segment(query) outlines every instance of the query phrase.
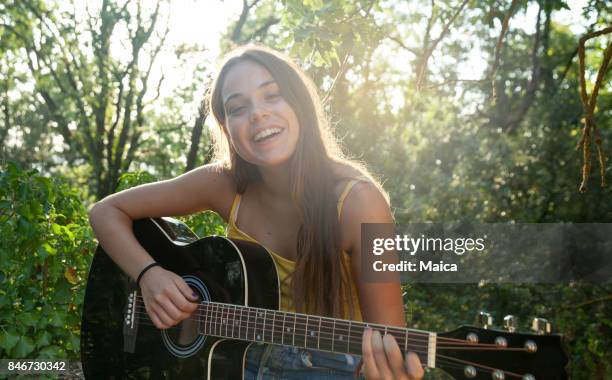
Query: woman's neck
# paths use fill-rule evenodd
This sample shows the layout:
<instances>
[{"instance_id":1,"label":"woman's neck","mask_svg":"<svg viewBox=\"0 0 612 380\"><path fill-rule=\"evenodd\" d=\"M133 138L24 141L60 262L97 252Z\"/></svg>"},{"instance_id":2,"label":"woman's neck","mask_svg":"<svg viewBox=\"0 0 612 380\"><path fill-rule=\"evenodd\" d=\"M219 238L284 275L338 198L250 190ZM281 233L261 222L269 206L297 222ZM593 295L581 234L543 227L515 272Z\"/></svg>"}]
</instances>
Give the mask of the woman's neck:
<instances>
[{"instance_id":1,"label":"woman's neck","mask_svg":"<svg viewBox=\"0 0 612 380\"><path fill-rule=\"evenodd\" d=\"M265 198L280 200L292 200L291 179L291 175L289 167L289 164L282 165L271 167L259 167L260 177L261 177L260 190Z\"/></svg>"}]
</instances>

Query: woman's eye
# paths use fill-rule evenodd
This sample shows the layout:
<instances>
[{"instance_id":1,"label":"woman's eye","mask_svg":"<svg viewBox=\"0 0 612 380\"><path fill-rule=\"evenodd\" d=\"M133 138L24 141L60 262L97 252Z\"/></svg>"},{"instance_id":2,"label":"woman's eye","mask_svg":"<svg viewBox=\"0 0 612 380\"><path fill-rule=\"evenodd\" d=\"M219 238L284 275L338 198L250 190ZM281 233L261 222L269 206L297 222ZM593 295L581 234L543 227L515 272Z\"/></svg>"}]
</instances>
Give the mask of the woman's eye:
<instances>
[{"instance_id":1,"label":"woman's eye","mask_svg":"<svg viewBox=\"0 0 612 380\"><path fill-rule=\"evenodd\" d=\"M237 106L239 107L234 107L229 109L228 112L228 114L232 115L236 115L242 112L247 107L241 106Z\"/></svg>"},{"instance_id":2,"label":"woman's eye","mask_svg":"<svg viewBox=\"0 0 612 380\"><path fill-rule=\"evenodd\" d=\"M271 93L265 96L269 100L276 100L280 98L281 97L280 93Z\"/></svg>"}]
</instances>

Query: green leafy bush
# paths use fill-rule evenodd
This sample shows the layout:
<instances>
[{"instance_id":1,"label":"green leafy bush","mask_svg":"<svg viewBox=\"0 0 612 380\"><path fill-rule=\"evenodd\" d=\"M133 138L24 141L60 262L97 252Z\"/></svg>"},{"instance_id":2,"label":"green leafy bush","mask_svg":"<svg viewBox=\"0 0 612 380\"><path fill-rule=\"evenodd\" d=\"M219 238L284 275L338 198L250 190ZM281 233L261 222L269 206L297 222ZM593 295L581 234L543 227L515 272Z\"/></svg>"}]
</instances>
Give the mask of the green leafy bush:
<instances>
[{"instance_id":1,"label":"green leafy bush","mask_svg":"<svg viewBox=\"0 0 612 380\"><path fill-rule=\"evenodd\" d=\"M35 170L24 170L10 162L0 169L0 282L4 285L0 289L0 357L11 358L62 358L75 359L79 357L80 321L87 274L96 242L88 222L87 209L79 198L77 191L60 179L42 176ZM214 213L205 212L182 218L198 236L224 233L223 221ZM155 181L155 177L145 172L125 173L120 179L118 191L144 183Z\"/></svg>"},{"instance_id":2,"label":"green leafy bush","mask_svg":"<svg viewBox=\"0 0 612 380\"><path fill-rule=\"evenodd\" d=\"M85 289L84 284L93 249L95 245L87 219L87 213L75 190L59 180L44 177L34 170L23 170L10 162L0 169L0 281L3 285L0 289L0 357L19 358L77 358L79 353L79 331L81 306Z\"/></svg>"}]
</instances>

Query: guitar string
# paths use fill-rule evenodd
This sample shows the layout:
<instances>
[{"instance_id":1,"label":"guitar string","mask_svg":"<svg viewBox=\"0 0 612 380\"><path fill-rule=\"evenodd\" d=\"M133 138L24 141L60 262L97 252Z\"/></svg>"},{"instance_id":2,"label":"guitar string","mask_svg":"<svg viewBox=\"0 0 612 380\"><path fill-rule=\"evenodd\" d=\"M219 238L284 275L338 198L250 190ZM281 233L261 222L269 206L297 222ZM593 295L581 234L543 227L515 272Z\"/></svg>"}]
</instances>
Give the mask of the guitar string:
<instances>
[{"instance_id":1,"label":"guitar string","mask_svg":"<svg viewBox=\"0 0 612 380\"><path fill-rule=\"evenodd\" d=\"M277 313L275 312L285 313L296 318L309 318L340 322L342 324L350 324L352 329L354 327L358 328L362 327L369 328L379 327L379 330L395 331L395 332L403 334L407 332L411 335L424 338L428 342L430 333L414 329L389 326L378 324L344 320L327 317L311 316L299 313L293 313L268 309L249 307L238 305L211 302L207 301L206 303L202 303L202 306L207 307L217 305L217 309L211 311L217 313L227 311L240 310L238 309L246 310L249 314L258 311ZM443 340L451 342L464 343L466 340L454 338L437 337L438 340ZM206 309L203 314L199 313L200 316L207 315ZM220 308L227 308L224 310L217 310Z\"/></svg>"},{"instance_id":2,"label":"guitar string","mask_svg":"<svg viewBox=\"0 0 612 380\"><path fill-rule=\"evenodd\" d=\"M281 329L264 328L271 323L261 322L256 320L243 323L237 325L233 324L227 324L216 321L206 321L190 318L192 319L186 319L195 322L203 322L205 329L213 332L232 329L232 334L226 334L222 336L235 337L235 330L238 326L238 337L242 336L240 329L245 329L244 337L247 337L251 335L248 330L253 330L254 337L259 332L263 334L265 339L265 333L272 335L271 339L280 334L282 340L287 332ZM511 351L528 351L524 348L512 347L503 347L493 344L476 344L468 342L462 346L457 344L450 345L437 343L436 345L437 349L445 349L449 350L454 349L458 350ZM342 345L345 341L338 341L333 337L338 334L330 332L317 331L317 335L321 338L307 334L308 329L295 329L293 331L299 331L299 335L295 333L290 334L297 335L299 340L304 339L317 339L331 341L335 344ZM416 343L424 343L425 348L429 345L429 340L422 340L409 338L406 345L414 347ZM355 334L347 335L347 341L361 340L362 335L355 330ZM396 339L398 346L402 346L401 341L404 337L388 333ZM137 311L138 316L144 315L149 317L147 312Z\"/></svg>"},{"instance_id":3,"label":"guitar string","mask_svg":"<svg viewBox=\"0 0 612 380\"><path fill-rule=\"evenodd\" d=\"M348 321L326 317L312 316L307 316L303 314L295 313L291 314L297 317L302 318L325 319L339 321L342 323L351 325L350 331L358 332L354 329L380 327L380 330L385 330L389 333L394 332L400 334L404 334L408 333L408 336L412 338L424 338L423 342L429 342L429 333L417 330L362 322L352 322L355 324L351 324L352 321ZM211 311L211 312L216 314L221 313L228 316L232 312L241 308L250 314L257 311L251 311L248 309L265 311L274 313L278 311L274 310L249 307L244 306L219 303L208 302L202 306L214 305L218 305L227 309L221 310L216 309ZM498 345L489 343L475 343L467 342L467 340L454 338L449 338L437 336L437 341L445 341L445 343L450 345L455 344L473 346L478 346L499 347ZM208 315L205 311L204 313L205 319ZM301 324L308 325L306 322ZM223 312L227 310L227 314ZM282 313L286 312L280 311Z\"/></svg>"},{"instance_id":4,"label":"guitar string","mask_svg":"<svg viewBox=\"0 0 612 380\"><path fill-rule=\"evenodd\" d=\"M461 361L458 359L446 356L447 355L436 354L436 364L443 364L447 367L452 368L464 369L466 365L454 363L454 361ZM491 373L496 370L502 371L505 374L512 376L520 377L522 376L511 372L505 371L501 369L497 369L483 365L473 362L464 362L464 364L469 364L476 368L480 368L483 372L487 373ZM141 319L141 322L145 325L155 327L155 325L148 319ZM428 351L423 351L409 350L421 355L425 358L427 357ZM279 345L291 346L292 345L281 344L273 342L263 342L263 343ZM231 337L239 340L243 340L252 341L245 338L237 337ZM206 335L220 337L227 337L211 334L203 334ZM313 347L307 347L307 346L303 348L316 349ZM169 329L174 329L179 326L175 326ZM427 366L422 363L423 368ZM335 352L341 352L339 351L332 351ZM350 343L354 345L356 343Z\"/></svg>"},{"instance_id":5,"label":"guitar string","mask_svg":"<svg viewBox=\"0 0 612 380\"><path fill-rule=\"evenodd\" d=\"M189 318L185 319L195 322L200 322L206 325L214 325L210 329L233 329L237 328L254 329L263 333L267 332L271 334L284 335L286 331L269 328L263 328L267 325L270 327L271 322L260 321L255 315L253 321L249 318L236 325L229 323L224 323L216 321L208 321L207 319ZM355 325L353 329L326 328L326 330L331 330L335 332L325 331L323 328L319 331L317 326L317 334L322 337L325 335L329 337L324 339L335 340L332 336L339 335L336 332L346 332L350 330L352 334L341 334L349 339L361 339L363 332L355 331L362 327ZM292 331L300 331L300 335L308 331L307 326L313 326L297 319L294 323L288 323L295 326ZM404 331L387 331L387 333L393 336L400 346L402 340L406 339ZM410 343L416 342L429 343L429 339L414 339L409 332L408 337ZM138 314L149 314L139 308ZM215 319L224 319L223 316L216 316ZM307 338L314 339L315 337L307 335Z\"/></svg>"},{"instance_id":6,"label":"guitar string","mask_svg":"<svg viewBox=\"0 0 612 380\"><path fill-rule=\"evenodd\" d=\"M469 342L460 339L448 338L452 341L444 345L440 344L437 346L450 349L452 348L465 346L464 349L472 349L474 350L488 347L489 348L498 350L519 351L527 351L527 348L507 348L501 347L495 344L475 343ZM254 311L247 311L247 324L256 326L259 325L265 326L271 322L260 322L261 317L253 316ZM225 312L229 310L211 310L210 314L218 314L212 318L231 319L231 315L238 316L233 313L234 309L230 309L229 312ZM397 328L392 329L388 327L387 333L392 335L398 340L398 344L405 339L405 330ZM408 338L412 341L419 341L429 343L428 334L420 334L426 337L423 339L419 339L419 333L409 331ZM351 327L351 333L350 338L362 337L362 332L356 331L365 327L356 324ZM216 328L232 328L232 323L226 324L219 322L214 322ZM303 321L296 320L295 326L300 325L300 330L306 331L306 329L301 326L312 326L312 325ZM209 317L206 314L204 319L188 318L190 320L211 324L211 322L204 322ZM444 342L444 337L439 337L436 339L440 342ZM274 333L277 330L266 329L265 332L270 332ZM251 316L255 317L253 321L249 320ZM326 332L325 335L333 335L332 333ZM329 326L324 329L330 330ZM350 329L343 329L343 331L347 331ZM336 331L341 330L336 327ZM221 312L221 316L217 315ZM276 322L276 317L273 321ZM282 332L278 331L279 335ZM263 332L265 331L258 328ZM216 326L218 323L219 327Z\"/></svg>"},{"instance_id":7,"label":"guitar string","mask_svg":"<svg viewBox=\"0 0 612 380\"><path fill-rule=\"evenodd\" d=\"M209 307L216 307L216 309L212 311L216 313L223 312L231 312L235 310L244 310L248 313L257 313L257 311L271 313L286 313L288 317L303 318L309 318L325 320L330 322L334 321L337 323L353 323L356 327L360 324L368 325L366 327L374 327L378 326L382 330L386 328L389 330L395 330L403 333L407 331L411 334L429 336L429 333L414 329L395 327L378 324L353 321L339 319L328 317L309 315L299 313L252 307L247 306L213 302L209 301L205 301L201 303L197 313L192 313L192 315L206 316ZM445 338L450 340L463 341L459 339ZM204 314L199 311L205 306ZM138 295L137 299L142 301L142 296ZM224 310L217 310L220 308L224 308Z\"/></svg>"},{"instance_id":8,"label":"guitar string","mask_svg":"<svg viewBox=\"0 0 612 380\"><path fill-rule=\"evenodd\" d=\"M513 348L501 347L495 344L481 343L474 343L463 340L452 338L446 338L437 336L438 343L443 342L445 344L438 344L438 347L447 349L458 348L474 350L483 349L487 348L496 350L517 351L527 351L527 348ZM248 314L243 313L242 315L247 317L247 328L252 328L248 325L254 325L254 329L258 325L270 325L271 321L259 321L260 317L256 316L257 312L246 309ZM349 329L345 328L343 329L341 325L337 325L334 331L345 332L350 330L351 334L343 334L348 337L353 338L362 337L362 332L357 331L372 326L360 326L356 324ZM222 314L221 316L217 315L212 318L228 319L232 319L231 316L234 316L233 320L237 321L238 314L234 313L234 309L229 309L225 310L210 310L210 314ZM416 332L408 331L408 338L411 342L416 341L427 343L429 342L429 334L424 334ZM387 328L387 333L395 337L399 346L400 340L404 340L406 330L398 328ZM300 325L300 330L307 331L305 327L313 325L302 320L297 320L289 324ZM187 318L187 320L195 321L207 324L212 322L205 322L209 315L205 314L199 314L202 318ZM231 326L239 326L231 323L225 324L221 322L214 322L216 328L235 328ZM328 326L322 327L319 335L327 335L332 336L336 334L324 330L334 330ZM270 332L280 334L285 332L269 329L262 330L259 328L262 332ZM281 320L274 315L273 318L274 323ZM444 342L449 339L451 342ZM141 308L138 312L143 312ZM254 316L254 320L249 319ZM137 307L142 308L139 304Z\"/></svg>"},{"instance_id":9,"label":"guitar string","mask_svg":"<svg viewBox=\"0 0 612 380\"><path fill-rule=\"evenodd\" d=\"M362 322L352 322L341 320L337 320L342 321L336 324L336 331L350 331L360 336L362 335L355 329L364 328L373 328L379 325L374 324L369 324ZM239 314L234 312L234 309L222 310L214 310L210 309L210 313L206 312L202 313L192 313L191 316L196 315L201 318L186 318L190 320L204 322L212 312L216 314L222 313L221 319L234 315L234 321ZM413 337L425 337L424 341L429 342L429 333L420 333L411 330L388 326L386 332L390 334L395 333L405 335L407 330L411 340ZM270 322L258 322L262 317L257 316L257 311L245 309L246 313L242 313L242 316L246 317L249 323L254 323L269 324L273 321L269 317L263 318L267 320L270 319ZM312 326L312 324L305 322L306 316L291 314L287 318L296 318L295 323L290 323L302 326ZM279 316L278 319L276 313L268 309L260 309L276 314L272 317L274 322L283 320ZM333 319L329 319L325 317L312 316L312 321L327 319L333 322ZM321 328L327 330L334 329L330 326L324 326L322 323ZM380 330L386 330L383 324ZM137 305L140 309L142 311L142 305ZM254 321L248 320L254 316ZM219 318L218 314L216 318ZM231 323L227 325L231 326Z\"/></svg>"},{"instance_id":10,"label":"guitar string","mask_svg":"<svg viewBox=\"0 0 612 380\"><path fill-rule=\"evenodd\" d=\"M266 341L264 334L262 339L256 339L255 336L257 332L261 332L261 329L257 329L253 328L254 332L253 334L247 333L236 336L228 334L223 334L223 331L218 331L226 327L220 325L219 330L212 328L210 331L207 327L201 334L215 336L225 338L234 338L240 340L278 344L284 345L282 342ZM361 345L361 335L359 337L342 342L342 344L338 343L337 346L346 346L346 348L350 350L351 346ZM412 351L426 355L428 351L426 345L419 345L417 346L409 344L409 351ZM309 347L309 342L317 338L311 337L303 340L304 346L298 344L290 345L297 347L313 348L315 349L318 347ZM150 326L156 326L150 322L150 316L141 313L138 317L145 317L138 320L141 322L148 322L143 324ZM326 346L334 347L333 340L328 338L323 338L319 342L319 348L322 340ZM175 329L179 326L174 326L169 329ZM302 337L300 337L300 341L302 341ZM345 352L339 350L337 352Z\"/></svg>"},{"instance_id":11,"label":"guitar string","mask_svg":"<svg viewBox=\"0 0 612 380\"><path fill-rule=\"evenodd\" d=\"M206 319L208 314L213 313L217 314L221 313L225 315L234 314L234 310L244 310L249 315L242 313L249 318L255 313L255 318L258 310L269 313L273 313L275 318L277 312L281 313L285 313L284 311L247 307L240 305L224 304L220 303L206 302L199 305L198 311L204 307L208 308L202 313L192 313L192 315L197 315ZM405 334L407 330L410 339L421 338L425 341L429 341L429 333L423 332L416 330L402 328L375 324L370 324L362 322L354 322L350 329L353 333L355 329L364 328L359 324L364 324L366 329L368 327L372 328L378 326L383 327L379 330L387 329L387 333L392 333ZM465 340L454 338L450 338L438 336L436 340L448 342L449 345L456 341L456 345L499 347L494 344L472 343ZM341 323L336 326L342 328L342 324L351 324L352 321L348 321L326 317L310 316L310 318L331 321L338 321ZM308 316L298 313L291 313L289 318L296 317L296 323L303 325L307 324L303 321ZM216 310L211 310L216 305L220 305ZM344 331L350 330L345 327ZM138 296L140 301L142 296ZM192 317L188 319L194 320ZM359 333L357 335L362 336Z\"/></svg>"}]
</instances>

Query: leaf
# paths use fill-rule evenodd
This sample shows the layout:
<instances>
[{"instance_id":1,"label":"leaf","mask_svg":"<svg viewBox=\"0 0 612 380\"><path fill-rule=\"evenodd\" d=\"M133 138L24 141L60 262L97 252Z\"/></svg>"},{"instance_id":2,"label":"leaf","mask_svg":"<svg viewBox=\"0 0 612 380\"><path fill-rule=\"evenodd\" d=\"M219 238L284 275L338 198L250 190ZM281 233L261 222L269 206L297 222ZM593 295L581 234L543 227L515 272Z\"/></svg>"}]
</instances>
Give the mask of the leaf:
<instances>
[{"instance_id":1,"label":"leaf","mask_svg":"<svg viewBox=\"0 0 612 380\"><path fill-rule=\"evenodd\" d=\"M27 326L35 327L36 326L39 319L32 313L23 313L19 315L19 322Z\"/></svg>"},{"instance_id":2,"label":"leaf","mask_svg":"<svg viewBox=\"0 0 612 380\"><path fill-rule=\"evenodd\" d=\"M62 234L62 230L61 226L55 223L52 223L51 226L52 230L55 235L60 235Z\"/></svg>"},{"instance_id":3,"label":"leaf","mask_svg":"<svg viewBox=\"0 0 612 380\"><path fill-rule=\"evenodd\" d=\"M74 285L75 284L78 282L77 276L77 272L75 268L69 266L65 268L64 276L69 283Z\"/></svg>"},{"instance_id":4,"label":"leaf","mask_svg":"<svg viewBox=\"0 0 612 380\"><path fill-rule=\"evenodd\" d=\"M47 253L51 255L55 255L57 253L57 249L56 249L53 247L47 242L44 242L42 246Z\"/></svg>"},{"instance_id":5,"label":"leaf","mask_svg":"<svg viewBox=\"0 0 612 380\"><path fill-rule=\"evenodd\" d=\"M35 342L37 347L40 348L45 347L51 344L51 334L47 331L42 331L37 334L37 336Z\"/></svg>"},{"instance_id":6,"label":"leaf","mask_svg":"<svg viewBox=\"0 0 612 380\"><path fill-rule=\"evenodd\" d=\"M79 335L75 334L70 334L69 341L69 342L72 346L72 350L76 352L77 351L79 350L80 346L80 339Z\"/></svg>"},{"instance_id":7,"label":"leaf","mask_svg":"<svg viewBox=\"0 0 612 380\"><path fill-rule=\"evenodd\" d=\"M23 336L19 340L19 341L12 351L12 355L16 358L23 358L27 357L29 353L34 352L35 346L31 338Z\"/></svg>"},{"instance_id":8,"label":"leaf","mask_svg":"<svg viewBox=\"0 0 612 380\"><path fill-rule=\"evenodd\" d=\"M58 310L56 310L52 316L49 324L55 327L63 327L65 323L63 318L60 315L60 311ZM66 313L61 313L64 314Z\"/></svg>"},{"instance_id":9,"label":"leaf","mask_svg":"<svg viewBox=\"0 0 612 380\"><path fill-rule=\"evenodd\" d=\"M19 336L15 335L8 331L4 331L1 335L2 339L0 339L0 347L4 349L4 350L8 352L9 351L17 344L19 340Z\"/></svg>"},{"instance_id":10,"label":"leaf","mask_svg":"<svg viewBox=\"0 0 612 380\"><path fill-rule=\"evenodd\" d=\"M37 356L42 359L55 359L61 357L62 357L62 351L59 347L55 346L49 346L44 348L38 352Z\"/></svg>"}]
</instances>

